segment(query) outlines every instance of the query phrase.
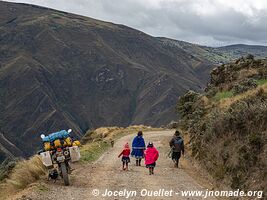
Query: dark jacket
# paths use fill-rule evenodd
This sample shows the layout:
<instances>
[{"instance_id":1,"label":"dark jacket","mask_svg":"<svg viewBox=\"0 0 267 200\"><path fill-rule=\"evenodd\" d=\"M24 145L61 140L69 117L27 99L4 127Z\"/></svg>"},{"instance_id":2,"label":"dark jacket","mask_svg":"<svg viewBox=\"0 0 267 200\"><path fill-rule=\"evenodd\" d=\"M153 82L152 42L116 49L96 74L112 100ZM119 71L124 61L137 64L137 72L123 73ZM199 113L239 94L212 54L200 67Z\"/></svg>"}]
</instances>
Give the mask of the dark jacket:
<instances>
[{"instance_id":1,"label":"dark jacket","mask_svg":"<svg viewBox=\"0 0 267 200\"><path fill-rule=\"evenodd\" d=\"M174 136L169 143L170 146L173 150L173 152L182 152L184 155L184 144L183 139L179 136Z\"/></svg>"}]
</instances>

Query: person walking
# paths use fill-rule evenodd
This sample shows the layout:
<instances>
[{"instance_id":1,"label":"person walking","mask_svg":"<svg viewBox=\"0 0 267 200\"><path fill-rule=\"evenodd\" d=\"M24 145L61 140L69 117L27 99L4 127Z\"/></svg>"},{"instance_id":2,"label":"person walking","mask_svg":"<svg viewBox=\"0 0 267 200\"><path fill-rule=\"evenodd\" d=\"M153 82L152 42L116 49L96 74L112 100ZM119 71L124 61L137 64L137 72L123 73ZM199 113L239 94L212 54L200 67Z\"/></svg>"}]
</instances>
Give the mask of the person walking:
<instances>
[{"instance_id":1,"label":"person walking","mask_svg":"<svg viewBox=\"0 0 267 200\"><path fill-rule=\"evenodd\" d=\"M122 163L122 170L128 170L128 163L130 163L130 159L129 154L130 156L130 150L128 142L124 145L124 147L122 151L118 156L119 159L122 155L122 161L121 159Z\"/></svg>"},{"instance_id":2,"label":"person walking","mask_svg":"<svg viewBox=\"0 0 267 200\"><path fill-rule=\"evenodd\" d=\"M132 149L131 156L136 158L136 166L141 166L141 161L144 156L144 150L146 149L142 131L139 131L137 135L134 139L132 143Z\"/></svg>"},{"instance_id":3,"label":"person walking","mask_svg":"<svg viewBox=\"0 0 267 200\"><path fill-rule=\"evenodd\" d=\"M180 137L180 132L177 130L176 130L173 137L169 143L170 147L172 151L172 153L171 157L174 163L175 163L175 167L178 168L179 160L181 156L181 153L183 156L185 152L184 147L184 142L181 136Z\"/></svg>"},{"instance_id":4,"label":"person walking","mask_svg":"<svg viewBox=\"0 0 267 200\"><path fill-rule=\"evenodd\" d=\"M154 173L154 169L156 166L156 162L159 156L159 152L158 151L154 146L152 142L149 142L147 148L145 152L145 164L148 169L149 169L149 175L155 174Z\"/></svg>"}]
</instances>

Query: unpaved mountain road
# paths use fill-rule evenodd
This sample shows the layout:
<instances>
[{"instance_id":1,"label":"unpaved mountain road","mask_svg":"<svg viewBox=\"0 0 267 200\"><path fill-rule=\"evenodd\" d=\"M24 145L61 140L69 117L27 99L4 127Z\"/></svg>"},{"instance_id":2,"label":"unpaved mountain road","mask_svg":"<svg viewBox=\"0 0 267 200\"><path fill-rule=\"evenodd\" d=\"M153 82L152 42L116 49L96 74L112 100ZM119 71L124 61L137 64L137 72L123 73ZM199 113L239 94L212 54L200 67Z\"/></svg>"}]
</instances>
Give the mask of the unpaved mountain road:
<instances>
[{"instance_id":1,"label":"unpaved mountain road","mask_svg":"<svg viewBox=\"0 0 267 200\"><path fill-rule=\"evenodd\" d=\"M177 169L173 167L173 163L166 155L168 151L168 140L173 136L173 131L156 131L152 132L144 132L144 138L146 142L153 141L155 145L159 150L160 156L156 166L154 175L148 175L148 171L144 166L140 167L134 166L135 161L132 157L129 171L121 171L121 160L117 157L126 141L130 143L135 135L128 135L119 139L115 144L114 147L107 152L93 164L75 164L75 169L71 175L71 186L63 186L62 180L55 183L43 180L37 183L13 197L10 199L21 199L42 200L53 199L62 200L73 199L77 200L92 199L108 199L126 199L127 195L122 197L117 196L105 197L101 195L105 193L106 189L113 192L116 191L133 191L128 199L154 199L158 200L179 199L203 199L200 197L182 197L181 194L174 194L177 192L188 190L200 190L205 192L206 188L200 185L194 178L187 174L182 160L182 168ZM141 196L141 192L144 189L151 191L157 191L161 189L168 191L173 190L172 196L151 196ZM100 195L96 196L92 194L93 192L97 193L99 191ZM210 197L206 199L215 199Z\"/></svg>"}]
</instances>

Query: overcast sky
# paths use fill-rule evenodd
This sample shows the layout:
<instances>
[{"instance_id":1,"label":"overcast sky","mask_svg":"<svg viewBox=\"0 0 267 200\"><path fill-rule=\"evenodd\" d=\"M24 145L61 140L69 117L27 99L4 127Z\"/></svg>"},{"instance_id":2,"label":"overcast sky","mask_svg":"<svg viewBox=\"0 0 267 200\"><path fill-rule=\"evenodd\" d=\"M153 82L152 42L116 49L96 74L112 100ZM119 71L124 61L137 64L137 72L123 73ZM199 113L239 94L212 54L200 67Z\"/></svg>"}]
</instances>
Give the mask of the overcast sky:
<instances>
[{"instance_id":1,"label":"overcast sky","mask_svg":"<svg viewBox=\"0 0 267 200\"><path fill-rule=\"evenodd\" d=\"M8 0L11 2L21 2L34 4L83 15L98 19L126 25L140 30L154 36L160 36L212 46L218 46L239 43L267 45L267 0Z\"/></svg>"}]
</instances>

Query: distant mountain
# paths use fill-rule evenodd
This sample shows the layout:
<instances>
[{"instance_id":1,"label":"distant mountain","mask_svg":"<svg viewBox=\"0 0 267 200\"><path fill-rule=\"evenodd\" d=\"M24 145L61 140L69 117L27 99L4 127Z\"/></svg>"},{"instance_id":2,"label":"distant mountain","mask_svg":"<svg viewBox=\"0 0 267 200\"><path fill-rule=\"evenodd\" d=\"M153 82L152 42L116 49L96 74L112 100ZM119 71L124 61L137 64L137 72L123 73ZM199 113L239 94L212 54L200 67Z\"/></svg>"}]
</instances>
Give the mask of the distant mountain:
<instances>
[{"instance_id":1,"label":"distant mountain","mask_svg":"<svg viewBox=\"0 0 267 200\"><path fill-rule=\"evenodd\" d=\"M165 38L159 38L162 42L168 45L172 45L181 48L188 53L198 58L204 59L202 58L204 58L211 62L215 64L219 64L228 63L239 58L248 54L251 54L255 56L255 58L263 58L267 57L267 46L251 45L238 44L234 45L219 47L210 47L193 44L186 42Z\"/></svg>"},{"instance_id":2,"label":"distant mountain","mask_svg":"<svg viewBox=\"0 0 267 200\"><path fill-rule=\"evenodd\" d=\"M157 126L168 123L176 117L174 108L178 97L189 89L200 91L204 88L208 79L210 70L216 62L212 62L207 56L196 52L205 52L207 47L202 47L187 43L189 47L174 45L180 41L170 42L165 41L169 39L156 38L126 26L109 23L89 18L32 5L8 3L0 1L0 131L7 142L0 141L0 152L4 155L11 157L8 152L16 156L29 156L40 147L40 134L53 132L62 129L73 128L76 137L82 136L88 129L103 126L126 126L130 124L143 124ZM190 45L196 48L196 50L190 50Z\"/></svg>"}]
</instances>

